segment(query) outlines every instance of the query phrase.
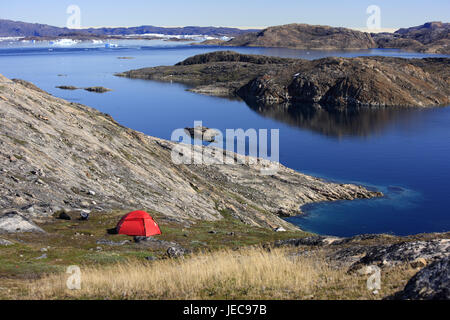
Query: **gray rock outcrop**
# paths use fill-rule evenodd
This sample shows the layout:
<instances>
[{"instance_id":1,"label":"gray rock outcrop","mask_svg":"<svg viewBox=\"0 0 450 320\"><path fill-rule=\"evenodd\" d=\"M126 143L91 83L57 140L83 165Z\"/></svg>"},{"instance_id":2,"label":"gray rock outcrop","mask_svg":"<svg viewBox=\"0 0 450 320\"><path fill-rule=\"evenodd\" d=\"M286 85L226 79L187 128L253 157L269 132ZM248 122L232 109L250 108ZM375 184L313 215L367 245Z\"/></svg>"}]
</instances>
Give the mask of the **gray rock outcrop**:
<instances>
[{"instance_id":1,"label":"gray rock outcrop","mask_svg":"<svg viewBox=\"0 0 450 320\"><path fill-rule=\"evenodd\" d=\"M423 300L450 300L450 257L447 256L435 262L419 271L414 277L410 279L403 291L396 296L400 299Z\"/></svg>"},{"instance_id":2,"label":"gray rock outcrop","mask_svg":"<svg viewBox=\"0 0 450 320\"><path fill-rule=\"evenodd\" d=\"M39 227L30 220L17 211L11 211L4 214L0 216L0 233L24 233L33 232L44 233L45 231Z\"/></svg>"},{"instance_id":3,"label":"gray rock outcrop","mask_svg":"<svg viewBox=\"0 0 450 320\"><path fill-rule=\"evenodd\" d=\"M400 243L387 246L376 246L369 250L364 257L359 260L352 268L357 268L363 265L377 265L383 267L388 266L392 266L407 262L412 263L420 259L424 259L427 263L431 263L440 259L450 256L450 239L438 239L440 240L422 241L416 241Z\"/></svg>"},{"instance_id":4,"label":"gray rock outcrop","mask_svg":"<svg viewBox=\"0 0 450 320\"><path fill-rule=\"evenodd\" d=\"M367 266L375 265L381 268L387 268L409 263L412 267L419 268L439 260L450 256L450 239L446 236L434 238L429 240L425 238L417 240L413 240L409 237L397 237L390 235L360 235L347 238L342 238L322 236L315 236L304 238L276 241L273 245L277 247L289 246L299 248L297 255L303 255L316 250L323 252L327 258L331 265L347 268L349 272L358 271Z\"/></svg>"},{"instance_id":5,"label":"gray rock outcrop","mask_svg":"<svg viewBox=\"0 0 450 320\"><path fill-rule=\"evenodd\" d=\"M0 239L0 246L8 246L13 245L13 242L3 239Z\"/></svg>"},{"instance_id":6,"label":"gray rock outcrop","mask_svg":"<svg viewBox=\"0 0 450 320\"><path fill-rule=\"evenodd\" d=\"M143 246L152 249L159 249L166 250L171 247L179 247L178 243L163 240L152 237L147 237L135 236L134 239L135 243L141 246Z\"/></svg>"},{"instance_id":7,"label":"gray rock outcrop","mask_svg":"<svg viewBox=\"0 0 450 320\"><path fill-rule=\"evenodd\" d=\"M105 239L101 239L97 241L96 244L100 245L117 246L123 246L130 243L132 242L130 240L116 241L109 240Z\"/></svg>"}]
</instances>

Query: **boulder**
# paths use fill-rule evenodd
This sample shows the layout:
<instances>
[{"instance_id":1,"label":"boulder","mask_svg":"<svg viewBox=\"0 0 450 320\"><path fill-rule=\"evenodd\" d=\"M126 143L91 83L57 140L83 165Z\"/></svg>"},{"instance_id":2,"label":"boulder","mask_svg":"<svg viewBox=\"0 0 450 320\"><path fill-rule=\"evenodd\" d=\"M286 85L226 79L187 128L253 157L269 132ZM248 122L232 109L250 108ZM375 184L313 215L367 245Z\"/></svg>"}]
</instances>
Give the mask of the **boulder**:
<instances>
[{"instance_id":1,"label":"boulder","mask_svg":"<svg viewBox=\"0 0 450 320\"><path fill-rule=\"evenodd\" d=\"M64 211L60 213L58 217L58 219L65 220L71 220L71 217Z\"/></svg>"},{"instance_id":2,"label":"boulder","mask_svg":"<svg viewBox=\"0 0 450 320\"><path fill-rule=\"evenodd\" d=\"M86 211L81 211L80 214L80 220L85 221L89 220L90 213Z\"/></svg>"},{"instance_id":3,"label":"boulder","mask_svg":"<svg viewBox=\"0 0 450 320\"><path fill-rule=\"evenodd\" d=\"M450 300L450 257L447 256L431 264L420 271L412 278L408 282L403 291L398 294L398 298L402 299L421 300Z\"/></svg>"},{"instance_id":4,"label":"boulder","mask_svg":"<svg viewBox=\"0 0 450 320\"><path fill-rule=\"evenodd\" d=\"M16 211L12 211L4 214L0 217L0 233L16 233L33 232L44 233L45 231L32 222L32 221L25 217L20 213Z\"/></svg>"},{"instance_id":5,"label":"boulder","mask_svg":"<svg viewBox=\"0 0 450 320\"><path fill-rule=\"evenodd\" d=\"M174 247L169 247L167 251L168 256L173 259L174 258L178 258L182 257L189 252L185 249L181 247L177 246L172 246Z\"/></svg>"},{"instance_id":6,"label":"boulder","mask_svg":"<svg viewBox=\"0 0 450 320\"><path fill-rule=\"evenodd\" d=\"M35 209L33 205L29 205L27 206L26 206L20 209L24 211L25 211L29 214L31 215L35 213Z\"/></svg>"},{"instance_id":7,"label":"boulder","mask_svg":"<svg viewBox=\"0 0 450 320\"><path fill-rule=\"evenodd\" d=\"M148 261L154 261L159 260L155 257L153 256L148 256L144 258Z\"/></svg>"},{"instance_id":8,"label":"boulder","mask_svg":"<svg viewBox=\"0 0 450 320\"><path fill-rule=\"evenodd\" d=\"M219 135L219 132L213 129L208 128L203 126L196 126L198 127L190 128L185 128L184 131L192 137L190 138L202 140L207 142L211 142L215 141L215 137Z\"/></svg>"},{"instance_id":9,"label":"boulder","mask_svg":"<svg viewBox=\"0 0 450 320\"><path fill-rule=\"evenodd\" d=\"M411 267L419 269L423 268L428 265L428 262L423 258L418 258L410 263Z\"/></svg>"},{"instance_id":10,"label":"boulder","mask_svg":"<svg viewBox=\"0 0 450 320\"><path fill-rule=\"evenodd\" d=\"M0 239L0 246L9 246L14 244L10 241L4 239Z\"/></svg>"}]
</instances>

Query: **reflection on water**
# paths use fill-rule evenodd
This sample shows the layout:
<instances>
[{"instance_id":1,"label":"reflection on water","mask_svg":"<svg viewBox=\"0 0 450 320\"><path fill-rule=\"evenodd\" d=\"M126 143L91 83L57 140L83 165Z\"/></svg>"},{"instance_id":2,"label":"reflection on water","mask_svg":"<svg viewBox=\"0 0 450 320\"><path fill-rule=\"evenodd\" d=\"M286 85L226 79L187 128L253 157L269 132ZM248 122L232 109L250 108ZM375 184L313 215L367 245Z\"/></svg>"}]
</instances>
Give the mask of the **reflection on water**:
<instances>
[{"instance_id":1,"label":"reflection on water","mask_svg":"<svg viewBox=\"0 0 450 320\"><path fill-rule=\"evenodd\" d=\"M414 108L409 109L405 108L352 108L340 110L327 109L317 105L265 104L250 101L246 101L247 105L253 110L264 117L268 117L295 127L306 129L331 137L355 136L366 137L372 135L381 133L392 125L410 127L415 121L423 121L427 111Z\"/></svg>"}]
</instances>

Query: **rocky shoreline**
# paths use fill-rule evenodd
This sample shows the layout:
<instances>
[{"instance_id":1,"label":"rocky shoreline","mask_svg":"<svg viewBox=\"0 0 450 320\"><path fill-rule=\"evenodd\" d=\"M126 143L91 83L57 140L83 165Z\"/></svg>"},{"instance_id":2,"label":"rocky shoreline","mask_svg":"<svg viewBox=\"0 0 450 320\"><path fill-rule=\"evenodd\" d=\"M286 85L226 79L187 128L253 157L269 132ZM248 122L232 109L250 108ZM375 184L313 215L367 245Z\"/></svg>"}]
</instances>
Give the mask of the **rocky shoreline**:
<instances>
[{"instance_id":1,"label":"rocky shoreline","mask_svg":"<svg viewBox=\"0 0 450 320\"><path fill-rule=\"evenodd\" d=\"M238 96L246 101L267 104L298 104L318 106L337 109L349 107L424 107L448 105L450 101L450 66L448 58L407 59L386 57L326 58L311 61L307 60L241 54L230 51L219 51L191 57L173 66L165 66L133 70L117 74L123 77L163 81L173 81L190 85L191 91L220 96Z\"/></svg>"}]
</instances>

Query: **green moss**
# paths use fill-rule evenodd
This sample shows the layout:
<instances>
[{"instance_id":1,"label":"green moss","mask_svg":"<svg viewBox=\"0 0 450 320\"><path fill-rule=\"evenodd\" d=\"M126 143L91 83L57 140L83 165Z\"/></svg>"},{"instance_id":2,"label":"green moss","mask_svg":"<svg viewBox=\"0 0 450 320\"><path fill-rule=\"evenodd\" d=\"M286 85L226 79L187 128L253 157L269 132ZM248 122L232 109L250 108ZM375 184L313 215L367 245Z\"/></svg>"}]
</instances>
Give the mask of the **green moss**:
<instances>
[{"instance_id":1,"label":"green moss","mask_svg":"<svg viewBox=\"0 0 450 320\"><path fill-rule=\"evenodd\" d=\"M24 146L28 144L28 142L26 142L26 141L15 138L12 138L15 144L23 145Z\"/></svg>"},{"instance_id":2,"label":"green moss","mask_svg":"<svg viewBox=\"0 0 450 320\"><path fill-rule=\"evenodd\" d=\"M71 265L106 265L129 259L144 260L148 256L165 257L165 249L153 249L137 245L132 242L122 246L98 245L97 240L104 239L119 242L125 240L132 240L132 237L121 235L108 235L107 230L115 227L119 220L127 212L119 210L105 213L93 212L89 221L77 221L78 213L69 213L73 220L68 221L51 218L44 224L39 225L48 233L44 234L20 234L5 238L19 244L3 248L0 252L0 277L25 279L37 277L54 272L60 272ZM159 224L163 234L156 237L157 239L174 242L194 251L215 250L222 248L232 248L266 243L281 239L296 238L309 235L304 232L289 232L277 233L270 230L247 225L236 219L226 210L222 210L223 219L216 221L198 221L189 227L177 222L165 219L163 215L151 210L147 210ZM37 260L43 253L47 254L47 258ZM45 252L41 252L41 248L51 247ZM212 234L212 229L218 233ZM101 246L101 250L96 249Z\"/></svg>"},{"instance_id":3,"label":"green moss","mask_svg":"<svg viewBox=\"0 0 450 320\"><path fill-rule=\"evenodd\" d=\"M90 253L85 255L83 260L85 261L83 262L90 262L98 264L106 264L119 262L125 260L125 257L124 257L117 253L112 252L93 252L95 253Z\"/></svg>"},{"instance_id":4,"label":"green moss","mask_svg":"<svg viewBox=\"0 0 450 320\"><path fill-rule=\"evenodd\" d=\"M128 161L132 162L136 161L134 157L129 153L123 149L119 149L119 150L122 154Z\"/></svg>"}]
</instances>

